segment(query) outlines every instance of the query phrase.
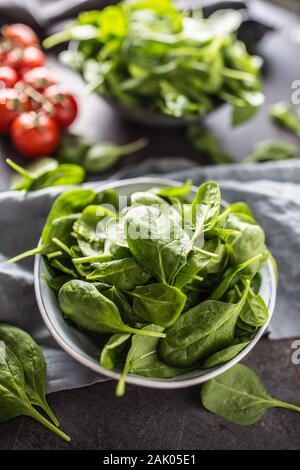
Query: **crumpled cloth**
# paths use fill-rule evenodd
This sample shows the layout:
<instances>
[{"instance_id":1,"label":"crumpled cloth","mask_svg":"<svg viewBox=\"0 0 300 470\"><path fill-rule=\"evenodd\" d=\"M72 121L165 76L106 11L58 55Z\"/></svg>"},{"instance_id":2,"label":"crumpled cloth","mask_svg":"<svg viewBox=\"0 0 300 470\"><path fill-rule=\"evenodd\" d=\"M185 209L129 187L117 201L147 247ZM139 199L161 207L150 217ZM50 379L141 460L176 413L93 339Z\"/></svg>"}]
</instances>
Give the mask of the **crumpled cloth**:
<instances>
[{"instance_id":1,"label":"crumpled cloth","mask_svg":"<svg viewBox=\"0 0 300 470\"><path fill-rule=\"evenodd\" d=\"M127 168L119 174L115 175L115 179L149 175L162 175L180 181L190 178L197 185L206 180L214 180L220 183L224 199L229 202L238 201L245 201L251 206L258 221L264 227L267 237L267 244L277 261L279 270L279 284L275 311L270 327L269 339L278 339L300 336L300 161L294 161L248 165L238 164L234 165L198 167L195 163L181 158L169 159L149 160L137 166ZM80 387L107 379L98 375L76 362L57 346L44 324L37 307L33 286L33 259L27 259L15 265L5 265L5 260L19 253L36 246L44 223L53 201L66 188L60 187L47 189L27 194L20 192L4 192L0 194L0 297L1 301L0 314L0 322L9 322L22 328L31 334L43 349L48 367L48 392ZM92 187L101 186L101 182L87 184Z\"/></svg>"}]
</instances>

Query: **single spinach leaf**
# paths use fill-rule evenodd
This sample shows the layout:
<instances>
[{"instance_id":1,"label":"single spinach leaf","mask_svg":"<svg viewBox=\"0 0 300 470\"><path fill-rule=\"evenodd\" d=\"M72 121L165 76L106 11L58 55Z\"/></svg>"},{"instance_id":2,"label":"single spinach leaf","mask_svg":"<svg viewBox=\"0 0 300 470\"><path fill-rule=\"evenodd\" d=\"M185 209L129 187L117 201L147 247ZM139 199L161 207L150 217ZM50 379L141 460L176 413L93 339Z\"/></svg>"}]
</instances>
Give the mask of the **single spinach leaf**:
<instances>
[{"instance_id":1,"label":"single spinach leaf","mask_svg":"<svg viewBox=\"0 0 300 470\"><path fill-rule=\"evenodd\" d=\"M169 326L175 322L183 310L186 301L186 297L179 289L163 284L159 284L155 283L137 287L132 291L128 291L128 294L133 297L133 310L135 314L142 322L153 323L160 326L165 327Z\"/></svg>"},{"instance_id":2,"label":"single spinach leaf","mask_svg":"<svg viewBox=\"0 0 300 470\"><path fill-rule=\"evenodd\" d=\"M150 278L150 277L140 265L139 266L133 257L99 263L94 263L92 266L93 270L87 276L87 281L93 281L97 280L114 285L118 288L128 290L135 288L136 286L146 284Z\"/></svg>"},{"instance_id":3,"label":"single spinach leaf","mask_svg":"<svg viewBox=\"0 0 300 470\"><path fill-rule=\"evenodd\" d=\"M102 143L96 144L89 148L86 153L83 160L83 165L86 170L90 173L95 173L105 171L112 167L119 161L122 156L130 154L142 149L148 145L147 139L143 138L135 142L121 146L116 145L111 143Z\"/></svg>"},{"instance_id":4,"label":"single spinach leaf","mask_svg":"<svg viewBox=\"0 0 300 470\"><path fill-rule=\"evenodd\" d=\"M230 304L223 302L212 300L205 301L188 311L183 315L170 327L166 331L166 337L159 343L159 354L162 360L168 364L176 367L188 367L196 363L204 360L216 351L223 349L229 346L233 342L236 322L247 296L249 286L247 286L240 301L236 304Z\"/></svg>"},{"instance_id":5,"label":"single spinach leaf","mask_svg":"<svg viewBox=\"0 0 300 470\"><path fill-rule=\"evenodd\" d=\"M191 243L187 234L178 223L167 210L160 210L161 207L166 208L166 205L157 208L146 206L140 206L130 209L126 215L126 225L128 246L133 256L141 266L158 280L164 283L172 284L176 275L180 269L186 262L187 256L191 248Z\"/></svg>"},{"instance_id":6,"label":"single spinach leaf","mask_svg":"<svg viewBox=\"0 0 300 470\"><path fill-rule=\"evenodd\" d=\"M230 164L234 162L233 157L224 151L218 138L212 132L207 129L199 127L195 125L191 125L187 127L187 139L191 146L197 151L205 154L210 158L213 163L218 164Z\"/></svg>"},{"instance_id":7,"label":"single spinach leaf","mask_svg":"<svg viewBox=\"0 0 300 470\"><path fill-rule=\"evenodd\" d=\"M228 242L227 247L230 259L231 265L237 265L258 254L265 252L266 249L265 244L265 235L263 229L250 217L244 214L237 214L231 213L227 218L225 224L225 228L234 229L241 233L232 240L233 241ZM244 274L254 275L257 271L259 266L259 262L249 265Z\"/></svg>"},{"instance_id":8,"label":"single spinach leaf","mask_svg":"<svg viewBox=\"0 0 300 470\"><path fill-rule=\"evenodd\" d=\"M207 358L201 366L202 369L206 369L215 367L228 361L232 359L247 346L250 342L249 340L245 340L245 341L239 343L233 344L222 350L218 351Z\"/></svg>"},{"instance_id":9,"label":"single spinach leaf","mask_svg":"<svg viewBox=\"0 0 300 470\"><path fill-rule=\"evenodd\" d=\"M206 268L210 262L211 258L210 258L202 253L193 250L189 253L186 264L181 268L175 279L174 286L181 289L185 286L192 280L196 278L198 273L202 270Z\"/></svg>"},{"instance_id":10,"label":"single spinach leaf","mask_svg":"<svg viewBox=\"0 0 300 470\"><path fill-rule=\"evenodd\" d=\"M54 220L60 217L65 216L79 212L83 210L87 206L93 203L96 196L95 190L87 189L75 189L63 193L56 199L48 216L43 230L41 240L42 244L46 244L48 242L51 235L51 226Z\"/></svg>"},{"instance_id":11,"label":"single spinach leaf","mask_svg":"<svg viewBox=\"0 0 300 470\"><path fill-rule=\"evenodd\" d=\"M161 197L171 198L175 197L176 198L188 195L191 190L192 182L189 178L185 183L179 186L174 186L157 188L153 188L153 192L157 195Z\"/></svg>"},{"instance_id":12,"label":"single spinach leaf","mask_svg":"<svg viewBox=\"0 0 300 470\"><path fill-rule=\"evenodd\" d=\"M240 274L253 263L255 263L262 257L262 253L255 256L240 264L234 268L229 269L225 274L223 279L221 282L214 290L210 295L209 298L213 300L217 300L221 298L231 286L231 284L237 276L239 274Z\"/></svg>"},{"instance_id":13,"label":"single spinach leaf","mask_svg":"<svg viewBox=\"0 0 300 470\"><path fill-rule=\"evenodd\" d=\"M55 153L55 156L59 162L66 163L70 163L77 164L82 166L85 154L92 145L92 144L85 136L68 132L61 133L60 143Z\"/></svg>"},{"instance_id":14,"label":"single spinach leaf","mask_svg":"<svg viewBox=\"0 0 300 470\"><path fill-rule=\"evenodd\" d=\"M24 331L11 325L5 324L0 324L0 338L14 353L19 360L23 369L25 381L25 388L26 394L31 404L37 405L45 411L57 427L59 424L48 404L46 398L46 363L42 351L33 339Z\"/></svg>"},{"instance_id":15,"label":"single spinach leaf","mask_svg":"<svg viewBox=\"0 0 300 470\"><path fill-rule=\"evenodd\" d=\"M73 226L73 231L81 238L88 242L92 243L96 241L100 238L97 232L97 227L99 222L106 217L110 217L113 215L110 210L103 206L99 205L89 205L83 210L80 216Z\"/></svg>"},{"instance_id":16,"label":"single spinach leaf","mask_svg":"<svg viewBox=\"0 0 300 470\"><path fill-rule=\"evenodd\" d=\"M244 163L264 162L271 161L277 161L290 159L296 157L297 153L297 147L293 145L288 142L284 141L263 140L263 141L258 142L254 148L254 152L244 159ZM299 121L299 129L300 127L300 119Z\"/></svg>"},{"instance_id":17,"label":"single spinach leaf","mask_svg":"<svg viewBox=\"0 0 300 470\"><path fill-rule=\"evenodd\" d=\"M99 292L93 284L79 280L72 280L63 285L59 293L58 298L59 304L65 316L77 325L85 330L95 333L128 333L145 334L163 336L160 333L146 332L131 327L123 323L117 306L110 300Z\"/></svg>"},{"instance_id":18,"label":"single spinach leaf","mask_svg":"<svg viewBox=\"0 0 300 470\"><path fill-rule=\"evenodd\" d=\"M158 356L157 352L158 342L158 338L148 336L144 336L141 342L138 335L133 335L130 349L129 349L123 371L117 387L116 394L118 396L123 396L125 392L125 380L129 372L146 377L165 378L171 378L182 374L186 371L183 369L171 367L161 361ZM163 328L156 325L148 325L141 329L144 331L162 332Z\"/></svg>"},{"instance_id":19,"label":"single spinach leaf","mask_svg":"<svg viewBox=\"0 0 300 470\"><path fill-rule=\"evenodd\" d=\"M24 373L20 361L10 348L4 342L3 341L1 344L2 353L1 355L3 360L0 363L0 375L1 379L0 384L0 422L4 422L12 418L23 415L28 416L38 421L58 436L67 441L70 441L70 437L68 436L40 414L31 404L26 394Z\"/></svg>"},{"instance_id":20,"label":"single spinach leaf","mask_svg":"<svg viewBox=\"0 0 300 470\"><path fill-rule=\"evenodd\" d=\"M294 133L296 136L300 137L300 117L292 112L292 111L288 104L284 102L280 102L275 104L270 107L270 115L274 121L278 123L282 127L287 129Z\"/></svg>"},{"instance_id":21,"label":"single spinach leaf","mask_svg":"<svg viewBox=\"0 0 300 470\"><path fill-rule=\"evenodd\" d=\"M113 334L103 348L101 352L100 359L100 365L108 369L113 369L117 366L120 359L121 354L126 346L130 338L131 334Z\"/></svg>"},{"instance_id":22,"label":"single spinach leaf","mask_svg":"<svg viewBox=\"0 0 300 470\"><path fill-rule=\"evenodd\" d=\"M207 382L202 386L201 393L201 398L203 406L210 411L228 421L242 425L250 425L260 420L268 409L272 407L281 407L300 412L300 407L283 402L273 398L267 393L259 379L253 371L244 365L239 364L217 377Z\"/></svg>"},{"instance_id":23,"label":"single spinach leaf","mask_svg":"<svg viewBox=\"0 0 300 470\"><path fill-rule=\"evenodd\" d=\"M23 175L23 179L19 178L13 182L11 189L20 190L35 191L49 187L64 185L74 185L81 184L85 178L85 171L81 166L73 164L63 164L59 165L58 162L53 159L53 163L49 161L49 158L42 168L41 163L37 169L36 163L33 168L29 166L26 170L21 167L9 159L5 160L19 175Z\"/></svg>"},{"instance_id":24,"label":"single spinach leaf","mask_svg":"<svg viewBox=\"0 0 300 470\"><path fill-rule=\"evenodd\" d=\"M131 205L134 206L145 205L143 206L162 205L167 204L166 200L161 197L157 194L153 192L149 191L140 191L132 194L130 198L131 200Z\"/></svg>"},{"instance_id":25,"label":"single spinach leaf","mask_svg":"<svg viewBox=\"0 0 300 470\"><path fill-rule=\"evenodd\" d=\"M139 319L135 314L131 306L121 291L114 286L109 285L109 289L104 291L103 293L100 289L101 294L102 293L111 300L115 303L118 308L121 315L122 320L129 325L134 326L138 323ZM98 284L100 283L97 283L96 286L99 291Z\"/></svg>"},{"instance_id":26,"label":"single spinach leaf","mask_svg":"<svg viewBox=\"0 0 300 470\"><path fill-rule=\"evenodd\" d=\"M248 295L244 306L240 314L240 319L246 324L257 328L263 326L267 321L269 317L268 310L262 297L254 292L250 286ZM237 285L236 288L238 291L239 295L242 295Z\"/></svg>"}]
</instances>

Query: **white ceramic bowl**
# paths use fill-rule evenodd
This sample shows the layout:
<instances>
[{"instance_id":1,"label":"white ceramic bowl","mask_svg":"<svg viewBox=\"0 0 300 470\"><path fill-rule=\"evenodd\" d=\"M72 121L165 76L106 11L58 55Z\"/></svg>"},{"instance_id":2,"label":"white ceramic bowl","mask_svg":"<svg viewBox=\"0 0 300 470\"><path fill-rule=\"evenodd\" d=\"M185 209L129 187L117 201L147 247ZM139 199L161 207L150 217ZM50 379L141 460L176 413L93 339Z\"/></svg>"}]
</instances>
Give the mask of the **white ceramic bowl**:
<instances>
[{"instance_id":1,"label":"white ceramic bowl","mask_svg":"<svg viewBox=\"0 0 300 470\"><path fill-rule=\"evenodd\" d=\"M61 347L77 361L96 372L105 376L115 379L119 379L120 373L114 370L108 370L100 366L99 361L100 349L91 338L66 322L63 318L55 294L43 278L42 273L47 274L47 269L42 257L38 254L35 259L34 280L37 303L44 321L53 337ZM149 387L169 389L192 386L204 382L217 376L232 367L248 354L262 336L273 314L276 296L276 280L272 263L268 260L262 272L262 284L259 292L266 304L269 312L268 322L258 330L254 338L238 355L226 363L211 369L203 370L195 370L178 377L170 379L161 379L149 378L128 374L127 383ZM120 195L129 195L136 191L146 190L154 186L175 186L181 183L159 178L135 178L99 185L98 191L114 187ZM193 187L190 194L195 193L197 188Z\"/></svg>"}]
</instances>

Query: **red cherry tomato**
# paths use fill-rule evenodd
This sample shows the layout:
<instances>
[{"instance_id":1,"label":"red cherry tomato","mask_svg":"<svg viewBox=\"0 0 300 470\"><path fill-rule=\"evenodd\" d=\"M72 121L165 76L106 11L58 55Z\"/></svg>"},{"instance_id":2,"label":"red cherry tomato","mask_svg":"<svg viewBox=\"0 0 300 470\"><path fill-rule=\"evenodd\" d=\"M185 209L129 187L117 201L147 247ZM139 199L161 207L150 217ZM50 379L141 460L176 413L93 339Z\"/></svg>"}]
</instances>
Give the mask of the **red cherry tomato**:
<instances>
[{"instance_id":1,"label":"red cherry tomato","mask_svg":"<svg viewBox=\"0 0 300 470\"><path fill-rule=\"evenodd\" d=\"M59 143L60 133L56 121L45 114L39 114L35 112L30 112L21 114L15 118L12 124L10 134L15 148L23 155L30 158L38 158L38 157L51 154L55 150Z\"/></svg>"},{"instance_id":2,"label":"red cherry tomato","mask_svg":"<svg viewBox=\"0 0 300 470\"><path fill-rule=\"evenodd\" d=\"M19 65L20 69L20 73L22 74L28 69L32 69L36 67L40 67L44 65L45 61L46 61L45 56L41 50L38 47L34 46L29 46L23 50L22 56Z\"/></svg>"},{"instance_id":3,"label":"red cherry tomato","mask_svg":"<svg viewBox=\"0 0 300 470\"><path fill-rule=\"evenodd\" d=\"M29 70L24 73L22 77L22 81L31 86L39 91L41 91L50 86L56 83L56 81L52 73L45 67L36 67L36 68Z\"/></svg>"},{"instance_id":4,"label":"red cherry tomato","mask_svg":"<svg viewBox=\"0 0 300 470\"><path fill-rule=\"evenodd\" d=\"M54 116L60 128L65 128L69 127L76 117L78 112L78 108L76 99L73 95L65 91L64 88L59 85L52 85L45 90L44 95L50 102L54 107Z\"/></svg>"},{"instance_id":5,"label":"red cherry tomato","mask_svg":"<svg viewBox=\"0 0 300 470\"><path fill-rule=\"evenodd\" d=\"M7 134L9 131L13 121L17 116L21 112L30 110L30 104L28 99L23 93L19 93L16 89L9 88L5 89L0 89L0 133Z\"/></svg>"},{"instance_id":6,"label":"red cherry tomato","mask_svg":"<svg viewBox=\"0 0 300 470\"><path fill-rule=\"evenodd\" d=\"M1 89L1 84L3 85L2 88L4 87L9 88L13 88L16 83L18 79L18 76L16 72L12 67L6 66L1 66L0 69L0 87Z\"/></svg>"},{"instance_id":7,"label":"red cherry tomato","mask_svg":"<svg viewBox=\"0 0 300 470\"><path fill-rule=\"evenodd\" d=\"M6 53L4 57L3 64L4 65L9 66L15 69L17 69L20 67L22 58L23 56L23 49L16 47Z\"/></svg>"},{"instance_id":8,"label":"red cherry tomato","mask_svg":"<svg viewBox=\"0 0 300 470\"><path fill-rule=\"evenodd\" d=\"M34 31L28 26L24 24L17 23L9 25L2 27L2 33L5 38L23 47L34 46L39 46L40 42L38 37Z\"/></svg>"}]
</instances>

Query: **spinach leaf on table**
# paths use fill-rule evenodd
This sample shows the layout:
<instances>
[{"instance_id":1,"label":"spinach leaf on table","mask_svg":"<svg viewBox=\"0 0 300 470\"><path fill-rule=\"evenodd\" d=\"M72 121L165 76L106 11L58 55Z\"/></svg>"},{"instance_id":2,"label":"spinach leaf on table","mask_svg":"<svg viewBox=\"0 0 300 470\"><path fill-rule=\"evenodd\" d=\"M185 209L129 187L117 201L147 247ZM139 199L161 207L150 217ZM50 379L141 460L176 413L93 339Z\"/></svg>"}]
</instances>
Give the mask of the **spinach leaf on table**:
<instances>
[{"instance_id":1,"label":"spinach leaf on table","mask_svg":"<svg viewBox=\"0 0 300 470\"><path fill-rule=\"evenodd\" d=\"M159 344L159 355L163 361L172 366L187 367L204 360L216 351L226 348L232 343L237 319L244 304L249 290L249 284L244 291L243 296L239 302L235 304L231 304L214 300L208 300L201 303L185 313L170 327L166 329L166 337Z\"/></svg>"},{"instance_id":2,"label":"spinach leaf on table","mask_svg":"<svg viewBox=\"0 0 300 470\"><path fill-rule=\"evenodd\" d=\"M0 365L0 375L1 379L0 384L0 422L4 422L8 420L21 415L31 417L39 422L58 436L66 441L70 441L70 437L49 421L33 407L27 395L26 383L21 362L11 349L4 341L0 343L0 354L1 358Z\"/></svg>"},{"instance_id":3,"label":"spinach leaf on table","mask_svg":"<svg viewBox=\"0 0 300 470\"><path fill-rule=\"evenodd\" d=\"M204 407L213 413L223 418L228 421L241 425L250 425L260 420L268 409L274 407L280 407L289 409L300 412L300 407L277 400L267 393L259 379L253 371L244 365L238 364L223 374L207 382L202 386L201 393L201 400Z\"/></svg>"},{"instance_id":4,"label":"spinach leaf on table","mask_svg":"<svg viewBox=\"0 0 300 470\"><path fill-rule=\"evenodd\" d=\"M19 177L12 180L11 189L18 190L35 191L50 187L64 185L74 185L81 184L85 178L85 171L81 166L73 164L60 164L54 159L47 158L40 161L40 162L32 164L25 169L21 167L9 159L5 161L20 175L24 178Z\"/></svg>"},{"instance_id":5,"label":"spinach leaf on table","mask_svg":"<svg viewBox=\"0 0 300 470\"><path fill-rule=\"evenodd\" d=\"M20 362L24 373L26 394L31 404L37 405L45 411L56 426L60 425L59 424L48 404L45 397L46 391L46 363L42 352L34 340L24 331L11 325L5 324L0 324L0 338L14 353Z\"/></svg>"},{"instance_id":6,"label":"spinach leaf on table","mask_svg":"<svg viewBox=\"0 0 300 470\"><path fill-rule=\"evenodd\" d=\"M187 139L191 146L197 151L206 155L211 159L213 163L218 164L230 164L234 162L233 157L225 152L222 148L217 136L207 129L195 125L191 125L187 127Z\"/></svg>"},{"instance_id":7,"label":"spinach leaf on table","mask_svg":"<svg viewBox=\"0 0 300 470\"><path fill-rule=\"evenodd\" d=\"M55 152L55 156L59 162L64 163L69 163L76 164L82 166L84 158L88 149L92 146L92 142L89 141L86 136L81 135L68 132L63 132L60 137L60 144Z\"/></svg>"},{"instance_id":8,"label":"spinach leaf on table","mask_svg":"<svg viewBox=\"0 0 300 470\"><path fill-rule=\"evenodd\" d=\"M293 145L288 142L284 141L263 140L259 142L255 145L253 153L244 159L244 163L264 162L271 161L287 160L296 157L297 153L297 147ZM300 127L300 118L299 120L299 129Z\"/></svg>"},{"instance_id":9,"label":"spinach leaf on table","mask_svg":"<svg viewBox=\"0 0 300 470\"><path fill-rule=\"evenodd\" d=\"M79 280L72 280L63 285L59 292L58 298L59 304L65 317L72 321L78 326L87 331L95 333L127 333L146 334L163 337L163 334L154 332L143 331L129 326L123 323L117 306L110 300L99 292L95 286L87 282Z\"/></svg>"},{"instance_id":10,"label":"spinach leaf on table","mask_svg":"<svg viewBox=\"0 0 300 470\"><path fill-rule=\"evenodd\" d=\"M133 297L133 310L137 318L144 322L151 323L164 327L169 326L175 322L183 310L186 301L186 297L179 289L163 284L156 283L137 287L133 290L128 292L129 295Z\"/></svg>"},{"instance_id":11,"label":"spinach leaf on table","mask_svg":"<svg viewBox=\"0 0 300 470\"><path fill-rule=\"evenodd\" d=\"M130 154L142 149L148 145L147 139L142 138L135 142L120 146L110 143L102 143L96 144L90 147L87 151L85 155L82 163L84 168L90 173L95 173L105 171L111 168L119 161L122 156Z\"/></svg>"},{"instance_id":12,"label":"spinach leaf on table","mask_svg":"<svg viewBox=\"0 0 300 470\"><path fill-rule=\"evenodd\" d=\"M283 102L278 102L280 103L275 104L270 107L270 115L274 121L278 123L281 126L289 130L294 133L298 137L300 137L300 118L299 109L297 109L297 113L293 113L291 109L287 103Z\"/></svg>"}]
</instances>

